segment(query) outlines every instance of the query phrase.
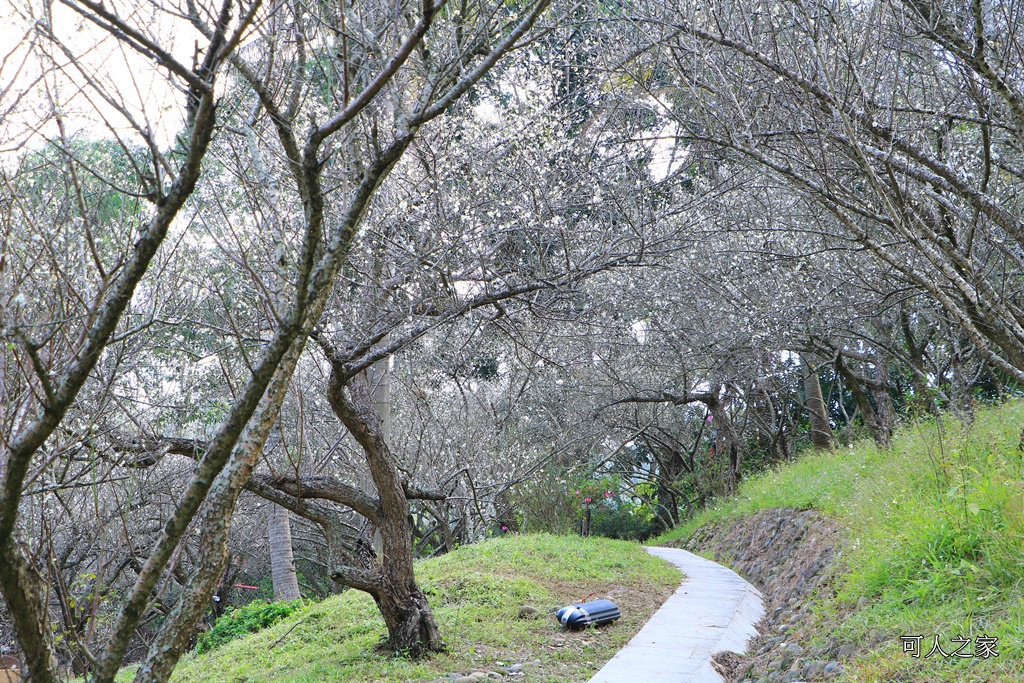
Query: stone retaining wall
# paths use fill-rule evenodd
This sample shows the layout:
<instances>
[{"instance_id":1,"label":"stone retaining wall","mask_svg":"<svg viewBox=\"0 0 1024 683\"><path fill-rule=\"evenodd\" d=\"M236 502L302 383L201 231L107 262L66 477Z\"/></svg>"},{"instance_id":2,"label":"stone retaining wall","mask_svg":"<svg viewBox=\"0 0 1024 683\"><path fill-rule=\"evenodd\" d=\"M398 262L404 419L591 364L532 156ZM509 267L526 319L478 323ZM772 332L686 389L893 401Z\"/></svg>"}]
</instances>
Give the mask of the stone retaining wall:
<instances>
[{"instance_id":1,"label":"stone retaining wall","mask_svg":"<svg viewBox=\"0 0 1024 683\"><path fill-rule=\"evenodd\" d=\"M829 583L841 554L844 536L840 527L817 511L783 508L762 511L742 520L714 523L701 528L690 539L674 544L691 551L706 555L731 568L760 589L765 597L766 618L759 624L760 635L748 646L749 656L743 657L730 653L716 656L716 667L729 681L748 683L795 683L799 681L836 681L842 678L844 661L874 643L846 644L834 639L818 638L813 648L809 643L814 635L813 625L807 621L807 612L817 595L831 594Z\"/></svg>"}]
</instances>

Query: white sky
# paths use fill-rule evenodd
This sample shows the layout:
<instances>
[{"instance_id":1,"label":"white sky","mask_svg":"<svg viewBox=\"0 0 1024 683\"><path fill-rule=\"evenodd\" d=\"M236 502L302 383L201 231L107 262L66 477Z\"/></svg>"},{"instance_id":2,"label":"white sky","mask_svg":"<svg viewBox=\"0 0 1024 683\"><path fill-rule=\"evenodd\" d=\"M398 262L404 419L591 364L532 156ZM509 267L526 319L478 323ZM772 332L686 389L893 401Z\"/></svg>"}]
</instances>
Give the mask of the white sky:
<instances>
[{"instance_id":1,"label":"white sky","mask_svg":"<svg viewBox=\"0 0 1024 683\"><path fill-rule=\"evenodd\" d=\"M93 137L109 137L113 129L130 144L142 144L128 121L95 90L59 48L34 31L33 24L43 26L41 3L25 0L0 0L0 55L7 60L0 67L0 110L4 115L0 127L0 154L10 152L12 147L26 144L33 148L43 143L42 138L58 135L52 116L55 104L60 108L69 134L84 132ZM151 60L124 46L104 31L61 4L52 3L53 32L107 96L121 104L138 125L153 131L159 144L166 146L178 129L183 117L181 92L174 89L165 70L156 68ZM106 6L131 19L132 24L188 67L197 41L202 46L206 39L185 21L159 11L148 2L105 2Z\"/></svg>"}]
</instances>

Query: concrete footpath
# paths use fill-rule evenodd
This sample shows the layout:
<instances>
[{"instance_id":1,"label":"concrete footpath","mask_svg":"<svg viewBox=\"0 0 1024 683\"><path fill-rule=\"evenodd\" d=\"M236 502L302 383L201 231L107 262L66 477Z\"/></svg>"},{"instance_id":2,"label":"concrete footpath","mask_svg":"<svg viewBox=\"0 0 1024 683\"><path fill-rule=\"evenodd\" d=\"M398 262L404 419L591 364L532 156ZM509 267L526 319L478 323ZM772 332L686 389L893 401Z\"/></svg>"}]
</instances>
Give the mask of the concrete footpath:
<instances>
[{"instance_id":1,"label":"concrete footpath","mask_svg":"<svg viewBox=\"0 0 1024 683\"><path fill-rule=\"evenodd\" d=\"M716 563L680 549L648 547L649 552L676 565L686 576L681 585L654 615L638 634L593 677L589 683L723 683L723 678L711 667L711 656L718 651L744 652L747 640L757 633L755 626L764 614L763 601L759 591L732 571Z\"/></svg>"}]
</instances>

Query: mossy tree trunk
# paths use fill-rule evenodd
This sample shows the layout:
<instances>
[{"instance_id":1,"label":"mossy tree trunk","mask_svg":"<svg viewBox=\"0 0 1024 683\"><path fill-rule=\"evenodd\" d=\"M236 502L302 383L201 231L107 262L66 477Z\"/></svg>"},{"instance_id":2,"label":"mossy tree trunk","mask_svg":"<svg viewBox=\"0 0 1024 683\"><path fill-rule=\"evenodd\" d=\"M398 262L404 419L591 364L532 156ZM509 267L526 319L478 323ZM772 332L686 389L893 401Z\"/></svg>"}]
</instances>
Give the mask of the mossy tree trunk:
<instances>
[{"instance_id":1,"label":"mossy tree trunk","mask_svg":"<svg viewBox=\"0 0 1024 683\"><path fill-rule=\"evenodd\" d=\"M836 369L846 382L857 404L863 423L879 446L885 447L889 444L892 430L891 426L880 420L871 401L867 387L868 380L855 372L844 359L843 354L837 354L835 362Z\"/></svg>"},{"instance_id":2,"label":"mossy tree trunk","mask_svg":"<svg viewBox=\"0 0 1024 683\"><path fill-rule=\"evenodd\" d=\"M412 532L407 494L394 458L384 437L382 421L372 405L372 394L364 372L345 383L340 379L341 374L337 369L332 373L328 395L333 410L361 446L377 493L379 502L376 525L381 537L381 553L371 570L375 577L374 585L365 588L375 599L388 630L388 643L391 650L415 655L444 649L444 644L427 599L417 584L414 576Z\"/></svg>"}]
</instances>

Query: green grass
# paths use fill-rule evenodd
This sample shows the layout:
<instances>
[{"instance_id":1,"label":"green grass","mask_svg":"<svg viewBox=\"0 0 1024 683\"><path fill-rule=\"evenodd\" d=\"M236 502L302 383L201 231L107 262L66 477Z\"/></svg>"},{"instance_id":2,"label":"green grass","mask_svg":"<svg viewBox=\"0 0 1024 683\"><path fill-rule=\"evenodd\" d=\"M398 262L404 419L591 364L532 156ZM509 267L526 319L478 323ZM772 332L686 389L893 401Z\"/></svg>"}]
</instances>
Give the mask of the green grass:
<instances>
[{"instance_id":1,"label":"green grass","mask_svg":"<svg viewBox=\"0 0 1024 683\"><path fill-rule=\"evenodd\" d=\"M842 554L842 573L833 586L836 595L821 596L814 609L820 632L863 644L874 631L886 634L888 640L847 668L849 681L1024 681L1023 657L1024 625L1024 466L1018 446L1024 419L1024 403L1016 401L999 407L980 409L973 424L965 426L947 416L939 426L934 419L904 426L890 449L880 450L869 442L827 453L811 454L745 482L737 497L723 501L654 541L662 544L690 537L702 524L744 516L759 510L782 507L821 510L848 529L848 542ZM929 649L936 633L948 652L951 637L997 636L999 657L991 659L914 659L900 650L899 635L923 635ZM855 604L862 595L870 601L859 610Z\"/></svg>"},{"instance_id":2,"label":"green grass","mask_svg":"<svg viewBox=\"0 0 1024 683\"><path fill-rule=\"evenodd\" d=\"M227 644L206 655L191 654L183 659L171 680L182 683L320 683L324 681L357 683L431 681L449 672L488 671L513 663L527 662L528 680L555 682L585 681L636 632L656 606L654 602L624 611L623 619L610 627L573 634L562 633L551 616L529 621L517 619L518 607L527 603L543 610L623 585L633 595L667 595L681 580L677 570L647 554L637 543L533 534L500 538L465 547L442 557L417 563L417 578L429 598L450 652L416 660L384 654L377 646L386 632L371 597L353 590L300 609L272 627Z\"/></svg>"}]
</instances>

